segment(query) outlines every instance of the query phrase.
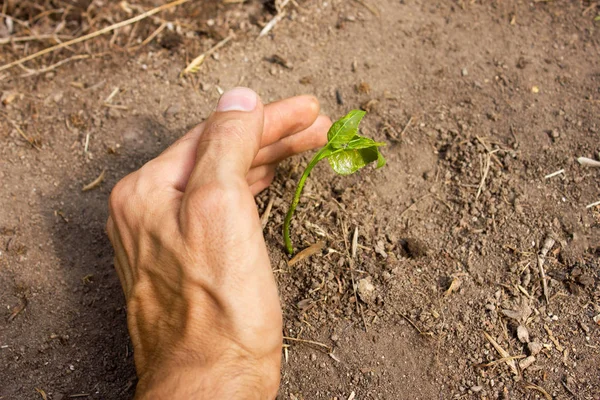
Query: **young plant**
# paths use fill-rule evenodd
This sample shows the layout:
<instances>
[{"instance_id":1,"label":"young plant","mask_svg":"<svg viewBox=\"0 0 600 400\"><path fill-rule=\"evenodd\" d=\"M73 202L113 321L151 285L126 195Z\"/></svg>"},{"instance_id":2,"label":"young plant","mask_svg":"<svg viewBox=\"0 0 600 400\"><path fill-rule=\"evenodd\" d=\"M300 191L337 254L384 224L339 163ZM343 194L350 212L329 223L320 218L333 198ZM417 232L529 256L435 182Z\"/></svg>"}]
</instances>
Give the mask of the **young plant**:
<instances>
[{"instance_id":1,"label":"young plant","mask_svg":"<svg viewBox=\"0 0 600 400\"><path fill-rule=\"evenodd\" d=\"M324 159L328 159L330 165L335 172L341 175L349 175L354 173L371 162L377 162L376 169L384 166L386 162L378 148L386 143L375 142L371 139L358 135L358 129L360 122L365 115L365 111L352 110L344 117L334 123L327 134L328 140L327 144L322 148L318 152L308 164L299 181L295 194L284 221L284 239L287 252L293 255L293 248L290 236L290 226L291 220L298 203L307 178L312 170L318 162Z\"/></svg>"}]
</instances>

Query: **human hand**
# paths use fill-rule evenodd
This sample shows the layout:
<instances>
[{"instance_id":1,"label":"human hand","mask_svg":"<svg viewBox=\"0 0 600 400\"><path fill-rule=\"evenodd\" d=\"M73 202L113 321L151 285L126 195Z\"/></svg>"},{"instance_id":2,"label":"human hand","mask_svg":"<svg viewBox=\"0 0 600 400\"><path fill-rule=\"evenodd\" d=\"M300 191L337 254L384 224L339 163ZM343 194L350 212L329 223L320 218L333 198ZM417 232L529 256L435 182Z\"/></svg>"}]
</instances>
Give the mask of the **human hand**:
<instances>
[{"instance_id":1,"label":"human hand","mask_svg":"<svg viewBox=\"0 0 600 400\"><path fill-rule=\"evenodd\" d=\"M317 100L308 96L297 97L263 106L257 95L249 89L238 88L223 94L215 113L176 142L159 156L119 182L111 193L107 232L115 250L115 266L126 297L129 328L139 380L135 398L274 399L278 390L282 339L282 318L278 295L253 196L271 184L277 162L291 155L321 146L326 142L326 133L331 123L327 117L318 117L319 108Z\"/></svg>"}]
</instances>

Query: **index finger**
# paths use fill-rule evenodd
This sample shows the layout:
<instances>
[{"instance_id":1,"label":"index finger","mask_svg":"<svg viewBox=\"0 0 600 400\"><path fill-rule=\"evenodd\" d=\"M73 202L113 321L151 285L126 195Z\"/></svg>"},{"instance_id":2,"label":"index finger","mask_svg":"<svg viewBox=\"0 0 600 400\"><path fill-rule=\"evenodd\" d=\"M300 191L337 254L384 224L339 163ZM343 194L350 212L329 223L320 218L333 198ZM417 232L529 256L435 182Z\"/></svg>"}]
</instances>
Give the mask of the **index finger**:
<instances>
[{"instance_id":1,"label":"index finger","mask_svg":"<svg viewBox=\"0 0 600 400\"><path fill-rule=\"evenodd\" d=\"M318 100L314 96L304 95L273 102L265 106L264 113L264 127L260 147L264 147L274 143L283 138L302 131L308 128L314 123L318 116L320 108ZM200 138L205 126L204 122L194 128L174 143L150 163L162 164L156 171L160 171L160 176L156 179L161 179L162 183L175 188L180 191L184 191L188 180L196 160L196 152Z\"/></svg>"}]
</instances>

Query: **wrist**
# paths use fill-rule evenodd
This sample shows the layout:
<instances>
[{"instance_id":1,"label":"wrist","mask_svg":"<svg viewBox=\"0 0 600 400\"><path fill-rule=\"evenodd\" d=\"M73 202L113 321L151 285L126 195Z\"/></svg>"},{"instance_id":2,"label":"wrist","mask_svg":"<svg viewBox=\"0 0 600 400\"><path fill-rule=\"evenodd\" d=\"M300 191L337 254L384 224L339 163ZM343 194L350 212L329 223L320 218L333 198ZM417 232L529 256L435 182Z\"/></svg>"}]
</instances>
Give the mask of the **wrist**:
<instances>
[{"instance_id":1,"label":"wrist","mask_svg":"<svg viewBox=\"0 0 600 400\"><path fill-rule=\"evenodd\" d=\"M275 399L278 391L280 376L280 354L276 360L274 356L268 360L255 361L243 358L223 359L212 365L186 365L182 363L161 363L158 368L148 370L145 374L140 377L136 390L136 400L155 399L209 399L270 400Z\"/></svg>"}]
</instances>

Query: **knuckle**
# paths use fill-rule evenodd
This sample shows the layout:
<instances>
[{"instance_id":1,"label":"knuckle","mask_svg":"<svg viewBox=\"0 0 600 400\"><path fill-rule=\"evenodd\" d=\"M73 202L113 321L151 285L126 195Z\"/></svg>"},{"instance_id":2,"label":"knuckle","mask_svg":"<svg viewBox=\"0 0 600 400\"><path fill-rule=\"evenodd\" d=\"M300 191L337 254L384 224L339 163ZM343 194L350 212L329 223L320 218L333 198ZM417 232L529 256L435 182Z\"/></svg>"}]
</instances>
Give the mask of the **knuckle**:
<instances>
[{"instance_id":1,"label":"knuckle","mask_svg":"<svg viewBox=\"0 0 600 400\"><path fill-rule=\"evenodd\" d=\"M112 214L117 214L121 212L125 207L127 203L129 196L130 191L129 176L119 181L113 188L109 197L109 208Z\"/></svg>"},{"instance_id":2,"label":"knuckle","mask_svg":"<svg viewBox=\"0 0 600 400\"><path fill-rule=\"evenodd\" d=\"M225 227L229 225L236 226L240 221L231 221L234 216L239 215L237 211L247 208L250 200L254 201L248 189L248 184L243 180L232 179L231 181L225 182L218 182L208 183L188 193L182 205L182 219L181 224L183 231L193 235L196 235L196 229L205 230L207 229L212 230Z\"/></svg>"},{"instance_id":3,"label":"knuckle","mask_svg":"<svg viewBox=\"0 0 600 400\"><path fill-rule=\"evenodd\" d=\"M282 141L282 144L284 149L283 154L287 155L291 155L302 152L303 151L304 143L300 140L296 140L296 138L290 138L291 140L286 141Z\"/></svg>"},{"instance_id":4,"label":"knuckle","mask_svg":"<svg viewBox=\"0 0 600 400\"><path fill-rule=\"evenodd\" d=\"M133 186L133 191L132 195L137 198L143 199L150 193L152 192L155 185L155 172L157 169L157 165L153 162L149 162L141 168L138 172L135 180Z\"/></svg>"},{"instance_id":5,"label":"knuckle","mask_svg":"<svg viewBox=\"0 0 600 400\"><path fill-rule=\"evenodd\" d=\"M130 219L134 216L139 214L146 205L144 199L147 198L151 190L152 180L140 170L127 176L117 183L110 193L109 200L109 208L111 215L118 219Z\"/></svg>"},{"instance_id":6,"label":"knuckle","mask_svg":"<svg viewBox=\"0 0 600 400\"><path fill-rule=\"evenodd\" d=\"M205 212L217 213L241 206L242 200L240 184L239 184L234 180L227 182L216 182L208 183L192 192L191 197L192 204L201 208Z\"/></svg>"}]
</instances>

